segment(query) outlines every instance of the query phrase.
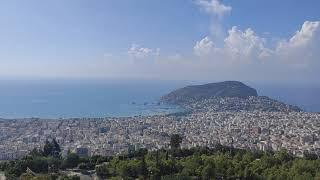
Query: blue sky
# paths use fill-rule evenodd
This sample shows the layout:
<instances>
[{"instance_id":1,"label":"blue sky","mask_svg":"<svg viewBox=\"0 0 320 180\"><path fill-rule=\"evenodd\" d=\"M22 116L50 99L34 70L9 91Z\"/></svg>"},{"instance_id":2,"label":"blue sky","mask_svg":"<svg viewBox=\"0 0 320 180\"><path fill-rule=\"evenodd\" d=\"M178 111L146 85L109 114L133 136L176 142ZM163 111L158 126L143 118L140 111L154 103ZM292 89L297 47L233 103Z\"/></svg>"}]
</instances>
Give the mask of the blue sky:
<instances>
[{"instance_id":1,"label":"blue sky","mask_svg":"<svg viewBox=\"0 0 320 180\"><path fill-rule=\"evenodd\" d=\"M270 80L292 81L298 79L302 81L313 81L320 74L316 71L320 66L318 58L320 7L320 1L314 0L303 1L297 0L257 0L226 0L222 1L214 0L110 0L106 1L100 0L42 0L2 0L0 4L0 78L80 78L84 77L135 78L220 80L233 79L259 81ZM266 73L273 74L266 77ZM293 38L298 40L289 41Z\"/></svg>"}]
</instances>

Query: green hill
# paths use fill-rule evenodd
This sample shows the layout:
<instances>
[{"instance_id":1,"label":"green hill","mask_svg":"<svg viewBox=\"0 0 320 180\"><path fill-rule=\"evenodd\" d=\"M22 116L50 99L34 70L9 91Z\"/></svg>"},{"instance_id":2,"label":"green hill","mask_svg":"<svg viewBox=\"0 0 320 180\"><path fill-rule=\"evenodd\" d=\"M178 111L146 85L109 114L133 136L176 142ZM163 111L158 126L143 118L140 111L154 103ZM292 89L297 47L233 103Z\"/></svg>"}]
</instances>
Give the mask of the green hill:
<instances>
[{"instance_id":1,"label":"green hill","mask_svg":"<svg viewBox=\"0 0 320 180\"><path fill-rule=\"evenodd\" d=\"M235 81L223 81L225 82L212 83L201 85L197 85L189 86L182 88L176 90L162 97L161 100L165 102L174 103L180 103L186 101L190 99L206 99L214 97L243 97L258 96L257 91L241 82Z\"/></svg>"}]
</instances>

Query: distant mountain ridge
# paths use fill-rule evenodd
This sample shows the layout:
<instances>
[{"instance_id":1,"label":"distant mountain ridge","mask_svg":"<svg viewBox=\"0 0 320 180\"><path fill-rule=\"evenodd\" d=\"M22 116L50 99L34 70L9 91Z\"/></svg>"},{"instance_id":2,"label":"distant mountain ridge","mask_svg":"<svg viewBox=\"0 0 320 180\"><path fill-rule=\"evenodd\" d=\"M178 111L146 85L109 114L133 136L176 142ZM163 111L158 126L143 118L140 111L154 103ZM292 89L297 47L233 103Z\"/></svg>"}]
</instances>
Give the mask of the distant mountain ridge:
<instances>
[{"instance_id":1,"label":"distant mountain ridge","mask_svg":"<svg viewBox=\"0 0 320 180\"><path fill-rule=\"evenodd\" d=\"M256 90L255 89L248 86L241 82L237 81L226 81L222 82L212 83L201 85L199 85L187 86L183 88L178 89L162 97L161 100L166 102L177 103L181 101L182 102L188 99L206 99L214 97L243 97L258 96L258 94Z\"/></svg>"}]
</instances>

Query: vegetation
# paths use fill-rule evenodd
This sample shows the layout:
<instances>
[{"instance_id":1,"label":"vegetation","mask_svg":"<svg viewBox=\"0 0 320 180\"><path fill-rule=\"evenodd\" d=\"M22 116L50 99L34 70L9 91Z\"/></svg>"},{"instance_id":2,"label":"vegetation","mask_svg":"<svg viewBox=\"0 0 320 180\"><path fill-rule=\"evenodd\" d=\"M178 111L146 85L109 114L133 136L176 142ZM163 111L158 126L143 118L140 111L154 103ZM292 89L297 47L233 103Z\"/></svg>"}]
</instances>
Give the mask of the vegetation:
<instances>
[{"instance_id":1,"label":"vegetation","mask_svg":"<svg viewBox=\"0 0 320 180\"><path fill-rule=\"evenodd\" d=\"M207 99L215 97L241 97L258 96L257 91L254 89L246 85L241 82L235 81L223 81L225 82L212 83L201 85L188 86L183 88L178 89L162 97L161 100L165 102L181 104L179 103L185 103L189 101L191 99Z\"/></svg>"},{"instance_id":2,"label":"vegetation","mask_svg":"<svg viewBox=\"0 0 320 180\"><path fill-rule=\"evenodd\" d=\"M182 137L178 134L173 134L170 139L170 145L172 149L176 149L180 148L180 145L182 141Z\"/></svg>"},{"instance_id":3,"label":"vegetation","mask_svg":"<svg viewBox=\"0 0 320 180\"><path fill-rule=\"evenodd\" d=\"M145 149L140 149L129 154L114 156L110 157L94 156L86 158L81 158L70 152L67 157L63 158L50 153L44 153L41 151L35 150L28 156L22 159L8 162L4 162L0 164L0 171L4 171L9 180L19 177L26 179L29 175L25 173L28 168L34 172L43 175L28 179L54 179L58 177L56 174L61 170L72 168L76 168L84 170L95 170L97 176L103 179L115 178L132 179L235 179L320 179L320 159L313 155L308 154L305 158L301 158L295 157L283 150L276 152L249 151L245 150L231 148L219 145L213 148L199 147L188 149L180 149L181 136L177 135L173 135L171 139L171 149L163 149L149 152ZM79 177L60 176L60 179L79 179Z\"/></svg>"}]
</instances>

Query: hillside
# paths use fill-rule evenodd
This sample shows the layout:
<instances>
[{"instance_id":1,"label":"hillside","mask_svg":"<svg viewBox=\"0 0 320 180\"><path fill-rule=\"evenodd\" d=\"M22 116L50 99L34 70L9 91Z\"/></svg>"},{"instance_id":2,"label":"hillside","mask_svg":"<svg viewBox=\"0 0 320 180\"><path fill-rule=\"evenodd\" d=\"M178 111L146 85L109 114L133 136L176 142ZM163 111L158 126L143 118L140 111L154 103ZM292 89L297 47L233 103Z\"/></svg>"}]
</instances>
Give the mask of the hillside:
<instances>
[{"instance_id":1,"label":"hillside","mask_svg":"<svg viewBox=\"0 0 320 180\"><path fill-rule=\"evenodd\" d=\"M196 101L192 101L183 104L183 107L187 109L194 111L192 112L199 111L206 112L210 111L219 112L227 112L225 111L232 112L250 111L267 112L300 112L302 111L299 107L291 105L286 104L282 102L275 100L265 96L252 96L247 98L231 97L218 97L206 99Z\"/></svg>"},{"instance_id":2,"label":"hillside","mask_svg":"<svg viewBox=\"0 0 320 180\"><path fill-rule=\"evenodd\" d=\"M162 97L161 101L166 103L177 104L189 110L194 111L232 111L236 112L243 111L257 111L280 112L298 112L303 111L299 107L285 104L285 103L263 96L258 96L257 91L241 82L235 81L225 81L223 82L213 83L201 85L189 86L182 88L176 90Z\"/></svg>"},{"instance_id":3,"label":"hillside","mask_svg":"<svg viewBox=\"0 0 320 180\"><path fill-rule=\"evenodd\" d=\"M162 97L161 100L165 102L172 103L182 103L191 99L207 99L215 97L241 97L258 96L257 91L241 82L235 81L223 81L225 82L212 83L201 85L197 85L189 86L182 88L176 90Z\"/></svg>"}]
</instances>

